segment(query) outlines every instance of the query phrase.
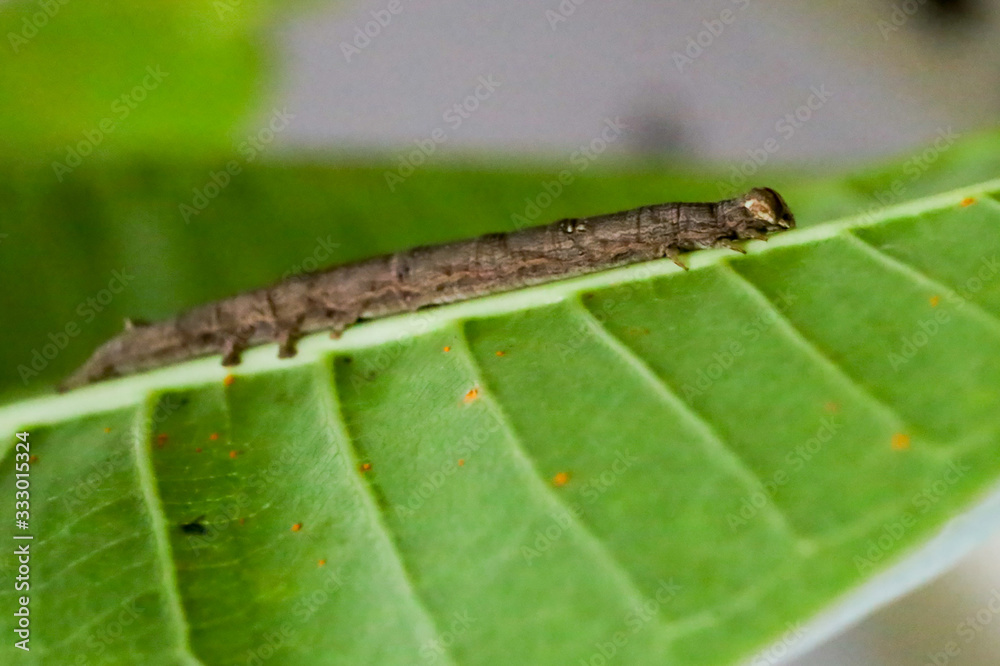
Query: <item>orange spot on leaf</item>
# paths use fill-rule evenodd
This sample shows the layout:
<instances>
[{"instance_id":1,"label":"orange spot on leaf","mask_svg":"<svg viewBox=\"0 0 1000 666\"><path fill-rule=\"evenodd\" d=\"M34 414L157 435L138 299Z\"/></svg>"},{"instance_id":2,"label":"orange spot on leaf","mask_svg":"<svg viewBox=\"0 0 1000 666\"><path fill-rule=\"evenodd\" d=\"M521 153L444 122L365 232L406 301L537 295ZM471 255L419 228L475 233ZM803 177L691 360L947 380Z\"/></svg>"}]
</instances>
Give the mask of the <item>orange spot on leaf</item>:
<instances>
[{"instance_id":1,"label":"orange spot on leaf","mask_svg":"<svg viewBox=\"0 0 1000 666\"><path fill-rule=\"evenodd\" d=\"M37 455L31 455L29 458L29 463L37 463L39 459Z\"/></svg>"},{"instance_id":2,"label":"orange spot on leaf","mask_svg":"<svg viewBox=\"0 0 1000 666\"><path fill-rule=\"evenodd\" d=\"M223 382L225 386L231 386L234 382L236 377L232 374L227 374L224 379Z\"/></svg>"},{"instance_id":3,"label":"orange spot on leaf","mask_svg":"<svg viewBox=\"0 0 1000 666\"><path fill-rule=\"evenodd\" d=\"M324 559L320 559L317 564L318 564L319 567L321 567L325 566L326 562L326 560Z\"/></svg>"},{"instance_id":4,"label":"orange spot on leaf","mask_svg":"<svg viewBox=\"0 0 1000 666\"><path fill-rule=\"evenodd\" d=\"M469 403L477 399L479 394L479 388L473 388L466 393L464 397L464 402Z\"/></svg>"},{"instance_id":5,"label":"orange spot on leaf","mask_svg":"<svg viewBox=\"0 0 1000 666\"><path fill-rule=\"evenodd\" d=\"M200 447L199 447L195 449L196 454L197 453L201 453L203 449Z\"/></svg>"},{"instance_id":6,"label":"orange spot on leaf","mask_svg":"<svg viewBox=\"0 0 1000 666\"><path fill-rule=\"evenodd\" d=\"M505 355L505 352L503 351L497 351L496 354L497 357L501 357Z\"/></svg>"},{"instance_id":7,"label":"orange spot on leaf","mask_svg":"<svg viewBox=\"0 0 1000 666\"><path fill-rule=\"evenodd\" d=\"M824 410L830 413L835 413L839 411L840 407L838 403L831 401L824 404Z\"/></svg>"},{"instance_id":8,"label":"orange spot on leaf","mask_svg":"<svg viewBox=\"0 0 1000 666\"><path fill-rule=\"evenodd\" d=\"M976 201L976 199L972 197L965 197L960 203L960 207L967 207L973 205Z\"/></svg>"},{"instance_id":9,"label":"orange spot on leaf","mask_svg":"<svg viewBox=\"0 0 1000 666\"><path fill-rule=\"evenodd\" d=\"M893 433L891 440L891 445L894 450L906 450L910 448L910 439L909 435L902 433Z\"/></svg>"},{"instance_id":10,"label":"orange spot on leaf","mask_svg":"<svg viewBox=\"0 0 1000 666\"><path fill-rule=\"evenodd\" d=\"M552 482L554 486L559 487L564 486L569 481L569 477L568 473L564 472L559 472L553 477Z\"/></svg>"},{"instance_id":11,"label":"orange spot on leaf","mask_svg":"<svg viewBox=\"0 0 1000 666\"><path fill-rule=\"evenodd\" d=\"M444 348L443 346L443 351L446 352L446 353L451 351L451 347L449 346L445 346Z\"/></svg>"},{"instance_id":12,"label":"orange spot on leaf","mask_svg":"<svg viewBox=\"0 0 1000 666\"><path fill-rule=\"evenodd\" d=\"M369 471L372 467L371 463L367 462L360 464L360 470L361 472L365 472Z\"/></svg>"},{"instance_id":13,"label":"orange spot on leaf","mask_svg":"<svg viewBox=\"0 0 1000 666\"><path fill-rule=\"evenodd\" d=\"M465 462L465 460L463 459L459 459L458 464L460 466L464 466Z\"/></svg>"},{"instance_id":14,"label":"orange spot on leaf","mask_svg":"<svg viewBox=\"0 0 1000 666\"><path fill-rule=\"evenodd\" d=\"M245 519L244 517L240 517L238 522L239 522L240 525L244 525L245 523Z\"/></svg>"},{"instance_id":15,"label":"orange spot on leaf","mask_svg":"<svg viewBox=\"0 0 1000 666\"><path fill-rule=\"evenodd\" d=\"M229 456L232 460L233 459L237 458L238 454L237 450L232 450L229 452Z\"/></svg>"},{"instance_id":16,"label":"orange spot on leaf","mask_svg":"<svg viewBox=\"0 0 1000 666\"><path fill-rule=\"evenodd\" d=\"M291 531L295 532L299 532L300 531L302 527L302 523L296 523L291 527Z\"/></svg>"},{"instance_id":17,"label":"orange spot on leaf","mask_svg":"<svg viewBox=\"0 0 1000 666\"><path fill-rule=\"evenodd\" d=\"M940 297L936 295L934 295L930 297L929 301L931 306L934 307L938 306L940 302Z\"/></svg>"},{"instance_id":18,"label":"orange spot on leaf","mask_svg":"<svg viewBox=\"0 0 1000 666\"><path fill-rule=\"evenodd\" d=\"M168 439L168 435L165 433L161 433L156 436L156 443L159 448L163 448L166 443Z\"/></svg>"},{"instance_id":19,"label":"orange spot on leaf","mask_svg":"<svg viewBox=\"0 0 1000 666\"><path fill-rule=\"evenodd\" d=\"M104 429L104 433L109 433L111 432L111 428L109 427L105 427Z\"/></svg>"},{"instance_id":20,"label":"orange spot on leaf","mask_svg":"<svg viewBox=\"0 0 1000 666\"><path fill-rule=\"evenodd\" d=\"M215 441L219 439L219 434L214 432L209 435L209 439L212 441Z\"/></svg>"}]
</instances>

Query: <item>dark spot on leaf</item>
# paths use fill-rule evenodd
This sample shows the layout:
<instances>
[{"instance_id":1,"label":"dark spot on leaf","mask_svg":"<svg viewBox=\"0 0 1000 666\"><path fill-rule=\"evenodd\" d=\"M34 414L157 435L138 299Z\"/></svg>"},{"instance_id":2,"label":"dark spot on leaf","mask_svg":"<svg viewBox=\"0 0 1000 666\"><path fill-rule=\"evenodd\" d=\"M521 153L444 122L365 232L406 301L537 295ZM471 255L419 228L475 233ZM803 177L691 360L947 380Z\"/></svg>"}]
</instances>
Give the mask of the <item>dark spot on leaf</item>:
<instances>
[{"instance_id":1,"label":"dark spot on leaf","mask_svg":"<svg viewBox=\"0 0 1000 666\"><path fill-rule=\"evenodd\" d=\"M203 514L190 522L182 525L180 527L183 533L188 534L197 534L199 535L207 533L207 528L202 523L205 517Z\"/></svg>"}]
</instances>

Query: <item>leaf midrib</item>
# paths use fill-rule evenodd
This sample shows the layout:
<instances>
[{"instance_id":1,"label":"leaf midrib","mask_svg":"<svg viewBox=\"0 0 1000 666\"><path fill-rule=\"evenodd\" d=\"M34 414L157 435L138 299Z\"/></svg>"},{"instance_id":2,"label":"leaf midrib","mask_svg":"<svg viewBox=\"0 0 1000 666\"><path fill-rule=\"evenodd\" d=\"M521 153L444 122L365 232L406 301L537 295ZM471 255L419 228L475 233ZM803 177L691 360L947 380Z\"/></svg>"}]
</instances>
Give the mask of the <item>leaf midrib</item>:
<instances>
[{"instance_id":1,"label":"leaf midrib","mask_svg":"<svg viewBox=\"0 0 1000 666\"><path fill-rule=\"evenodd\" d=\"M306 337L300 342L298 355L291 359L278 359L274 345L265 345L248 351L239 370L254 374L315 363L331 353L364 350L388 341L441 329L456 322L481 316L506 314L557 303L585 291L598 289L624 282L643 280L683 272L671 260L663 259L573 278L364 323L350 328L337 341L322 332ZM84 387L65 394L44 396L0 407L0 427L12 432L26 425L45 425L92 413L110 411L139 404L150 391L165 388L192 388L223 379L230 371L218 364L218 357L210 356L154 371ZM806 245L844 235L845 231L890 223L897 220L950 208L967 198L989 195L1000 189L1000 178L979 184L884 208L875 213L857 215L779 234L768 241L751 241L746 248L748 254L765 254L775 249ZM692 271L716 265L732 256L729 250L706 250L693 253L688 261ZM1 455L7 455L14 445L9 440Z\"/></svg>"},{"instance_id":2,"label":"leaf midrib","mask_svg":"<svg viewBox=\"0 0 1000 666\"><path fill-rule=\"evenodd\" d=\"M189 624L185 614L176 574L176 568L169 540L169 531L156 483L152 460L149 454L150 431L149 427L150 403L144 400L141 409L136 411L132 445L138 483L142 493L143 503L149 515L150 529L153 537L161 585L168 616L178 634L176 648L183 663L192 666L202 666L202 662L195 656L190 641Z\"/></svg>"}]
</instances>

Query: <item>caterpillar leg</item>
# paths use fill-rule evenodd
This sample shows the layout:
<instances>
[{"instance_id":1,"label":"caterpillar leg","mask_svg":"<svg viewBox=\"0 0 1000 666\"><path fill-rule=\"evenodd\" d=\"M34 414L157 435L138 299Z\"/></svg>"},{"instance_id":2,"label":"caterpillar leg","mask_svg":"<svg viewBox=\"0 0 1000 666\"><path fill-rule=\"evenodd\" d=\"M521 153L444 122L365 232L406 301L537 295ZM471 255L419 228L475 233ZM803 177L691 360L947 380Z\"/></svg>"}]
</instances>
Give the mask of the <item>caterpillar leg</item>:
<instances>
[{"instance_id":1,"label":"caterpillar leg","mask_svg":"<svg viewBox=\"0 0 1000 666\"><path fill-rule=\"evenodd\" d=\"M227 367L239 365L241 361L241 355L245 348L243 341L237 337L230 337L225 340L222 349L222 365Z\"/></svg>"},{"instance_id":2,"label":"caterpillar leg","mask_svg":"<svg viewBox=\"0 0 1000 666\"><path fill-rule=\"evenodd\" d=\"M681 252L672 246L669 246L662 249L662 255L669 258L677 265L687 271L689 267L685 264L681 258Z\"/></svg>"},{"instance_id":3,"label":"caterpillar leg","mask_svg":"<svg viewBox=\"0 0 1000 666\"><path fill-rule=\"evenodd\" d=\"M733 250L742 254L746 254L746 250L737 242L732 241L728 239L721 239L716 242L717 247L725 248Z\"/></svg>"},{"instance_id":4,"label":"caterpillar leg","mask_svg":"<svg viewBox=\"0 0 1000 666\"><path fill-rule=\"evenodd\" d=\"M338 316L329 318L325 327L330 331L329 335L331 339L339 339L345 330L350 326L359 321L361 315L355 314L350 314L346 312L339 312Z\"/></svg>"},{"instance_id":5,"label":"caterpillar leg","mask_svg":"<svg viewBox=\"0 0 1000 666\"><path fill-rule=\"evenodd\" d=\"M279 346L278 355L279 358L290 358L295 356L297 352L297 343L301 336L297 329L293 328L289 328L283 330L278 336L278 342Z\"/></svg>"}]
</instances>

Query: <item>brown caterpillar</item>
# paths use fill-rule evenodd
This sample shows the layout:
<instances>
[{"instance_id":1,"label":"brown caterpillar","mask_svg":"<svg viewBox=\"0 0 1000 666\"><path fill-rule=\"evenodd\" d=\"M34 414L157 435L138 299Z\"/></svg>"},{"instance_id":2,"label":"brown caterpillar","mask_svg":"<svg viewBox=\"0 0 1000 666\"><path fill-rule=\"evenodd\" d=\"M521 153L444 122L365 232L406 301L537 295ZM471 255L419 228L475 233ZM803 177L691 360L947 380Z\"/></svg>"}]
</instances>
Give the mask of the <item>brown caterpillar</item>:
<instances>
[{"instance_id":1,"label":"brown caterpillar","mask_svg":"<svg viewBox=\"0 0 1000 666\"><path fill-rule=\"evenodd\" d=\"M548 225L507 233L488 234L474 239L417 248L293 277L268 288L258 289L188 310L174 318L145 325L127 325L125 331L99 347L59 388L63 391L112 377L126 375L206 355L221 354L223 365L237 365L245 348L278 341L280 358L294 356L296 342L303 334L329 329L335 337L353 323L669 256L681 266L680 253L710 247L724 247L743 251L733 242L748 239L764 239L768 233L795 227L794 218L780 194L769 188L755 188L742 196L714 203L668 203L588 218L562 220Z\"/></svg>"}]
</instances>

